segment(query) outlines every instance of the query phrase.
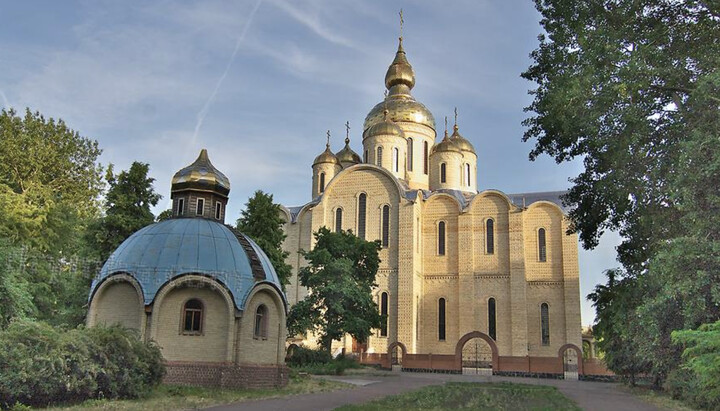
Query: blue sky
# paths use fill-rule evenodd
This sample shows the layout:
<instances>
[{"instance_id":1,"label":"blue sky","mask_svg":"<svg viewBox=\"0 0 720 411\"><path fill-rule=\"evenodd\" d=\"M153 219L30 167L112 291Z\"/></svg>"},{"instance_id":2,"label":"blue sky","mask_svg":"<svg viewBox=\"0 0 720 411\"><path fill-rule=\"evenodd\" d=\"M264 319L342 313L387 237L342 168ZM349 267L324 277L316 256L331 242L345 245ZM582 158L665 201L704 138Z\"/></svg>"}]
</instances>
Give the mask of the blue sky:
<instances>
[{"instance_id":1,"label":"blue sky","mask_svg":"<svg viewBox=\"0 0 720 411\"><path fill-rule=\"evenodd\" d=\"M547 155L531 163L527 158L533 143L522 143L524 110L531 100L527 92L535 86L519 77L530 64L529 54L537 45L540 17L530 0L400 1L316 0L265 0L176 2L164 1L42 1L22 2L0 1L0 105L23 110L25 106L51 117L63 119L83 136L98 140L103 150L101 161L125 170L134 160L150 163L157 191L165 196L154 212L168 208L170 180L174 172L193 161L201 148L207 148L212 162L232 180L228 221L235 220L248 197L258 188L271 193L284 205L301 205L310 199L311 162L324 148L326 129L331 129L333 150L342 148L346 120L351 124L351 146L361 153L362 123L367 112L383 97L385 72L395 53L399 31L398 9L404 9L404 47L416 74L415 97L433 111L439 127L457 105L461 132L477 148L479 189L495 188L508 193L568 189L568 179L583 170L580 161L558 165ZM620 237L609 232L595 251L580 251L581 291L584 298L603 277L602 270L617 266L614 248ZM591 324L595 312L586 300L582 305L583 324Z\"/></svg>"}]
</instances>

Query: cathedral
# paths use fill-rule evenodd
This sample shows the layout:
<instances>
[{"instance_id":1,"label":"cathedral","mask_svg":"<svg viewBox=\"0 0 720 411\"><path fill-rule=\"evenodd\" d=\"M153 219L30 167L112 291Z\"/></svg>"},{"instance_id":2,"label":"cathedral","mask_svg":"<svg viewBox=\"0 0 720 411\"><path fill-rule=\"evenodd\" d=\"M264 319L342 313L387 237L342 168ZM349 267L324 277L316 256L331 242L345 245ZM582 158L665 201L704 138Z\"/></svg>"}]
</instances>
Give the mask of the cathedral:
<instances>
[{"instance_id":1,"label":"cathedral","mask_svg":"<svg viewBox=\"0 0 720 411\"><path fill-rule=\"evenodd\" d=\"M483 363L495 369L541 371L543 358L555 360L570 352L576 360L581 356L581 324L577 235L567 233L569 222L558 191L510 194L495 190L477 191L477 152L456 122L450 134L446 128L440 137L432 111L412 96L416 76L404 50L401 36L398 48L385 76L386 98L371 109L364 120L361 155L350 149L349 131L343 148L335 153L328 144L312 163L311 201L301 206L284 208L286 238L284 246L294 273L286 294L290 305L302 300L309 291L298 284L297 272L304 263L298 251L313 248L313 233L323 226L336 230L349 230L365 240L379 240L381 264L373 297L388 321L362 344L349 337L332 345L335 351L388 355L396 365L399 356L416 359L429 354L431 363L462 352L462 365ZM487 354L470 362L465 354L470 349Z\"/></svg>"}]
</instances>

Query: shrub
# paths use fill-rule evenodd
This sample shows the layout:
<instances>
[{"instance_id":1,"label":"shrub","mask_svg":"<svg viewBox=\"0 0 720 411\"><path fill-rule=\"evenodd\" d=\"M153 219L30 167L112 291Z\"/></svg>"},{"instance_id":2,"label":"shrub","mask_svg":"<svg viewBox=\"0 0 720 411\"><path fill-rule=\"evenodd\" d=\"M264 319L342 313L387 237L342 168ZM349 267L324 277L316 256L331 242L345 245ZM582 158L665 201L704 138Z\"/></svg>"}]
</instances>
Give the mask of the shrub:
<instances>
[{"instance_id":1,"label":"shrub","mask_svg":"<svg viewBox=\"0 0 720 411\"><path fill-rule=\"evenodd\" d=\"M288 365L298 367L313 364L327 364L333 361L330 353L324 350L319 350L296 346L287 361Z\"/></svg>"},{"instance_id":2,"label":"shrub","mask_svg":"<svg viewBox=\"0 0 720 411\"><path fill-rule=\"evenodd\" d=\"M681 330L672 332L672 341L676 344L681 344L685 347L682 356L683 361L678 369L671 372L665 386L668 391L676 398L682 398L695 407L710 409L720 409L720 321L713 323L701 325L697 330Z\"/></svg>"},{"instance_id":3,"label":"shrub","mask_svg":"<svg viewBox=\"0 0 720 411\"><path fill-rule=\"evenodd\" d=\"M14 322L5 330L0 333L0 364L0 407L6 408L21 404L35 406L81 401L86 399L107 397L118 398L130 398L139 396L159 383L164 373L164 367L159 349L155 345L141 342L135 333L119 327L84 329L65 331L54 328L47 324L23 320Z\"/></svg>"}]
</instances>

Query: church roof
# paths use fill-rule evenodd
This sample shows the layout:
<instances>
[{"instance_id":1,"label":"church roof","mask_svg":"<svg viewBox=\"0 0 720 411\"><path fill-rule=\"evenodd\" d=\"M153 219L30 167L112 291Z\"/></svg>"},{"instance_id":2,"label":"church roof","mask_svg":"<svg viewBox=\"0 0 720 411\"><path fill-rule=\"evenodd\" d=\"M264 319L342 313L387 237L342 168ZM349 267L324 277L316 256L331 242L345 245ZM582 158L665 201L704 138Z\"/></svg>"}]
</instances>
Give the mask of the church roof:
<instances>
[{"instance_id":1,"label":"church roof","mask_svg":"<svg viewBox=\"0 0 720 411\"><path fill-rule=\"evenodd\" d=\"M285 299L278 276L268 258L258 245L248 237L218 222L200 218L175 218L146 226L132 235L119 246L107 261L92 284L90 298L102 281L115 274L124 273L133 277L140 284L146 305L152 303L159 289L174 278L187 274L197 274L211 277L223 284L233 297L237 309L243 310L248 296L255 285L261 283L268 283L274 286Z\"/></svg>"},{"instance_id":2,"label":"church roof","mask_svg":"<svg viewBox=\"0 0 720 411\"><path fill-rule=\"evenodd\" d=\"M205 191L213 191L227 197L230 190L230 183L228 178L211 163L206 149L202 149L197 159L191 164L175 173L172 179L172 192L188 189L197 189Z\"/></svg>"}]
</instances>

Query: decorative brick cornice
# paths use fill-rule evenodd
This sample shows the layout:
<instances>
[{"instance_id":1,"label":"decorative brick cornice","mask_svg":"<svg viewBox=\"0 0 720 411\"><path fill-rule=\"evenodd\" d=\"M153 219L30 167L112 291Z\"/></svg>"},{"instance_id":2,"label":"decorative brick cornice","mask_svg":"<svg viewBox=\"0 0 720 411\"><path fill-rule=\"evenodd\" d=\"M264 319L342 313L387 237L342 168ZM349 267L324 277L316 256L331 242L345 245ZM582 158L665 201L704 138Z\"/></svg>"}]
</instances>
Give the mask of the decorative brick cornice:
<instances>
[{"instance_id":1,"label":"decorative brick cornice","mask_svg":"<svg viewBox=\"0 0 720 411\"><path fill-rule=\"evenodd\" d=\"M564 281L561 280L559 281L537 280L532 280L534 281L529 281L527 282L528 286L538 287L549 288L562 288L564 285Z\"/></svg>"},{"instance_id":2,"label":"decorative brick cornice","mask_svg":"<svg viewBox=\"0 0 720 411\"><path fill-rule=\"evenodd\" d=\"M457 280L459 275L455 274L441 274L439 275L426 275L423 277L427 280Z\"/></svg>"},{"instance_id":3,"label":"decorative brick cornice","mask_svg":"<svg viewBox=\"0 0 720 411\"><path fill-rule=\"evenodd\" d=\"M506 280L510 278L510 274L491 274L479 273L475 273L474 275L474 279L499 280Z\"/></svg>"}]
</instances>

